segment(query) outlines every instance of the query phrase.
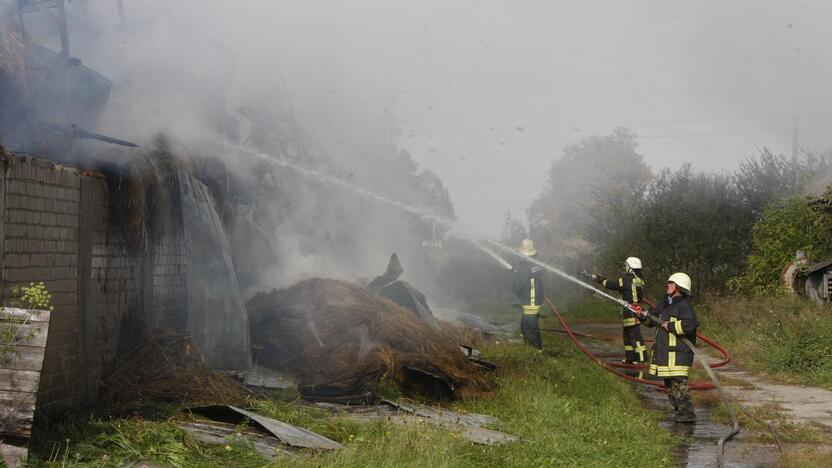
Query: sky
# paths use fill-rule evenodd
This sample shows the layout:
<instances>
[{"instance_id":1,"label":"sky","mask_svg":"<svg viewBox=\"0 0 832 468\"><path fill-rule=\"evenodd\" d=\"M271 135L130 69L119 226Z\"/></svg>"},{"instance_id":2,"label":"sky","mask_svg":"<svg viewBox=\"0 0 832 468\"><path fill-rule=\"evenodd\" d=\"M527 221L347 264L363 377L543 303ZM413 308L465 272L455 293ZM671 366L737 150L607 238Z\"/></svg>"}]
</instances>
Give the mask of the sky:
<instances>
[{"instance_id":1,"label":"sky","mask_svg":"<svg viewBox=\"0 0 832 468\"><path fill-rule=\"evenodd\" d=\"M450 191L461 224L488 235L498 235L506 209L524 220L526 207L543 190L549 166L565 146L591 135L605 135L617 126L626 126L640 134L640 151L650 166L676 168L686 161L703 170L734 170L742 159L765 147L790 155L795 118L799 118L799 143L807 149L824 150L830 146L828 103L832 100L832 27L832 1L703 0L604 0L426 0L417 2L400 0L323 1L301 0L146 0L126 3L127 28L152 30L154 39L149 45L131 40L87 40L78 54L83 61L117 79L113 62L131 59L134 68L163 56L166 71L173 62L190 68L188 78L203 80L207 87L229 80L228 107L254 99L278 99L291 103L308 144L337 157L360 157L355 147L346 149L344 139L360 137L388 141L411 153L420 166L438 174ZM113 18L115 2L81 0L70 4L70 16L83 9L100 30L118 31ZM159 81L171 80L164 72Z\"/></svg>"}]
</instances>

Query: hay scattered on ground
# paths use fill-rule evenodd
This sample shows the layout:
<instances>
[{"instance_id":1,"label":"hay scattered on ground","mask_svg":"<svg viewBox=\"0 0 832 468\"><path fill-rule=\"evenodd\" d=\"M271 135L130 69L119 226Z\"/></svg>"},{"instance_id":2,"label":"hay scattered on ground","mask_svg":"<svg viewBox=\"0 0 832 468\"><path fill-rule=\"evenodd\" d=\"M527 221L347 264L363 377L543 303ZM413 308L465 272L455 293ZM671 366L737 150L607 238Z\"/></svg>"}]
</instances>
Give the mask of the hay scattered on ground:
<instances>
[{"instance_id":1,"label":"hay scattered on ground","mask_svg":"<svg viewBox=\"0 0 832 468\"><path fill-rule=\"evenodd\" d=\"M117 356L113 372L104 380L99 401L102 410L110 414L124 414L139 411L155 403L164 402L190 406L208 404L244 404L247 391L231 378L215 371L206 364L202 356L187 337L167 331L155 330L131 339L131 343Z\"/></svg>"},{"instance_id":2,"label":"hay scattered on ground","mask_svg":"<svg viewBox=\"0 0 832 468\"><path fill-rule=\"evenodd\" d=\"M406 389L410 383L403 368L416 368L433 374L453 383L455 397L465 397L485 390L485 384L474 365L468 361L458 348L456 331L435 330L420 320L409 310L347 282L323 279L310 279L284 290L256 294L248 303L253 344L262 347L257 363L296 375L302 385L336 385L341 381L354 390L356 379L366 384L386 374L394 380L401 389Z\"/></svg>"}]
</instances>

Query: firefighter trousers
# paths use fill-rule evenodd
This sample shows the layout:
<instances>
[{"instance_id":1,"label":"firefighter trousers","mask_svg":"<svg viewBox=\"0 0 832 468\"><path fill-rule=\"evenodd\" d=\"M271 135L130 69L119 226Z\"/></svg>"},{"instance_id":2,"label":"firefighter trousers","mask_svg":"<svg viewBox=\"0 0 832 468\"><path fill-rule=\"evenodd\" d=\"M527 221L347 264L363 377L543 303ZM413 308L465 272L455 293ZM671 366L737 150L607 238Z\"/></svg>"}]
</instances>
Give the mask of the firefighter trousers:
<instances>
[{"instance_id":1,"label":"firefighter trousers","mask_svg":"<svg viewBox=\"0 0 832 468\"><path fill-rule=\"evenodd\" d=\"M639 325L623 327L623 338L625 354L625 360L628 362L633 362L644 363L646 356L646 348Z\"/></svg>"},{"instance_id":2,"label":"firefighter trousers","mask_svg":"<svg viewBox=\"0 0 832 468\"><path fill-rule=\"evenodd\" d=\"M664 379L665 386L667 389L667 394L676 414L676 420L679 422L692 422L695 418L692 401L689 390L687 377L674 377Z\"/></svg>"},{"instance_id":3,"label":"firefighter trousers","mask_svg":"<svg viewBox=\"0 0 832 468\"><path fill-rule=\"evenodd\" d=\"M539 326L538 314L529 314L523 313L521 319L521 332L525 343L530 345L538 349L542 349L542 343Z\"/></svg>"}]
</instances>

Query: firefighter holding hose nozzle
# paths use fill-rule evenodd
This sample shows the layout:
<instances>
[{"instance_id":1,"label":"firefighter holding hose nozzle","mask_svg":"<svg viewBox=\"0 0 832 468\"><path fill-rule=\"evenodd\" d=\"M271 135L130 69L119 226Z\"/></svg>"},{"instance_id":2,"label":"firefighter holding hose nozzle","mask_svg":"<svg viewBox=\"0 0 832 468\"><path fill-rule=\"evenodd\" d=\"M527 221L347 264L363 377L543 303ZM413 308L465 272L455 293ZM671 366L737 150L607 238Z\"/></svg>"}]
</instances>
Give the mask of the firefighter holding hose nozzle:
<instances>
[{"instance_id":1,"label":"firefighter holding hose nozzle","mask_svg":"<svg viewBox=\"0 0 832 468\"><path fill-rule=\"evenodd\" d=\"M594 274L588 276L608 289L618 291L622 299L631 305L637 305L641 303L645 284L642 273L642 264L640 259L635 257L629 257L624 262L625 275L616 279L606 279L601 276ZM623 362L634 364L644 363L646 347L640 329L640 324L632 310L625 306L622 310L623 344L624 343L625 358Z\"/></svg>"},{"instance_id":2,"label":"firefighter holding hose nozzle","mask_svg":"<svg viewBox=\"0 0 832 468\"><path fill-rule=\"evenodd\" d=\"M522 313L521 320L521 331L525 343L542 351L542 342L539 328L538 315L544 301L543 280L543 271L539 266L528 260L538 254L531 239L526 239L521 242L519 250L523 257L514 269L513 288L521 302Z\"/></svg>"},{"instance_id":3,"label":"firefighter holding hose nozzle","mask_svg":"<svg viewBox=\"0 0 832 468\"><path fill-rule=\"evenodd\" d=\"M665 301L651 313L662 321L659 324L641 314L640 318L646 326L657 328L649 370L650 374L664 379L669 399L676 413L675 421L679 423L690 423L696 421L688 384L688 380L694 360L694 352L683 342L682 338L689 340L692 345L696 347L696 334L699 324L690 300L692 293L690 277L684 273L675 273L667 280Z\"/></svg>"}]
</instances>

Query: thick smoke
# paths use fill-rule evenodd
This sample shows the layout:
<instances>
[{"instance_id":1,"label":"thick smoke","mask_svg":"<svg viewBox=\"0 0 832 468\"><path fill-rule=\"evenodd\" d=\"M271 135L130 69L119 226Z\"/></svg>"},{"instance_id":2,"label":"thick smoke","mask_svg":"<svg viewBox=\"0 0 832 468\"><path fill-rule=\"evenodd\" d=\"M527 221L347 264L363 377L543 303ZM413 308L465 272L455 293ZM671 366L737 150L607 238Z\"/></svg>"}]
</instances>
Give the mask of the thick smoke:
<instances>
[{"instance_id":1,"label":"thick smoke","mask_svg":"<svg viewBox=\"0 0 832 468\"><path fill-rule=\"evenodd\" d=\"M446 216L454 215L450 198L437 177L419 168L409 154L398 149L399 127L395 113L397 85L376 70L343 67L348 63L341 51L334 50L324 32L335 12L304 4L276 4L264 1L235 3L150 1L127 3L123 24L114 3L83 1L67 3L71 55L114 82L110 100L99 127L88 129L150 146L159 133L181 148L190 165L216 183L211 187L235 218L227 219L243 293L271 287L285 287L305 278L323 276L351 280L370 278L382 272L391 251L399 253L411 281L429 289L434 284L430 260L422 247L423 241L434 239L431 226L412 214L365 200L355 194L300 177L290 170L266 166L237 148L241 146L291 160L366 188ZM57 38L47 20L35 14L27 17L26 28L36 42L58 49ZM234 184L246 194L223 193L224 176L213 167L218 164L231 172ZM332 31L353 38L354 31ZM53 122L68 126L73 122Z\"/></svg>"}]
</instances>

